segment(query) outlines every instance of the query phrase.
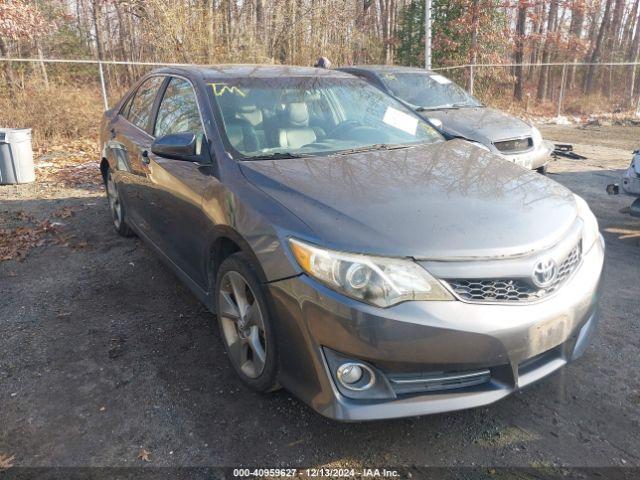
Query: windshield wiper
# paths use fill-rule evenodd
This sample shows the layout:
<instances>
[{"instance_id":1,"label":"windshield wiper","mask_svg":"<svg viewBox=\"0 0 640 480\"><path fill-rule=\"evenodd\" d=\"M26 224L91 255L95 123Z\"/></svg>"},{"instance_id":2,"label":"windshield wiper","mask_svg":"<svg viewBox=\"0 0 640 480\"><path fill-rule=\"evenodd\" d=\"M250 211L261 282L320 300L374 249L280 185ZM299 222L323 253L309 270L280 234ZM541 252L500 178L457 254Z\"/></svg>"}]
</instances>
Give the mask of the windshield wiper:
<instances>
[{"instance_id":1,"label":"windshield wiper","mask_svg":"<svg viewBox=\"0 0 640 480\"><path fill-rule=\"evenodd\" d=\"M415 109L417 112L421 112L435 110L457 109L461 108L472 107L474 106L470 104L465 102L459 102L461 103L447 104L443 105L434 107L418 107Z\"/></svg>"},{"instance_id":2,"label":"windshield wiper","mask_svg":"<svg viewBox=\"0 0 640 480\"><path fill-rule=\"evenodd\" d=\"M409 148L416 145L408 144L389 144L379 143L381 144L376 144L348 149L339 151L334 153L333 155L346 155L370 151L383 150L392 150L405 148Z\"/></svg>"},{"instance_id":3,"label":"windshield wiper","mask_svg":"<svg viewBox=\"0 0 640 480\"><path fill-rule=\"evenodd\" d=\"M285 159L291 159L302 158L312 156L308 154L297 154L290 152L274 152L272 153L246 157L246 160L262 160Z\"/></svg>"},{"instance_id":4,"label":"windshield wiper","mask_svg":"<svg viewBox=\"0 0 640 480\"><path fill-rule=\"evenodd\" d=\"M449 108L449 105L441 105L443 106L430 107L420 106L416 108L415 107L415 111L420 112L436 110L442 109Z\"/></svg>"}]
</instances>

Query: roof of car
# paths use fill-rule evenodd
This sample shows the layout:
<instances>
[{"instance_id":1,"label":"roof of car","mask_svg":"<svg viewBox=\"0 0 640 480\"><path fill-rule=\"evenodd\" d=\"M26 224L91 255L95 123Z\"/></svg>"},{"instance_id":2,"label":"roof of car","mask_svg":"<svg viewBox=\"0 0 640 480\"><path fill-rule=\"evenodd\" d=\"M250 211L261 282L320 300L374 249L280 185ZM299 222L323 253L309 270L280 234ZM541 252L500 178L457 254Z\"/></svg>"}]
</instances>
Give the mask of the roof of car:
<instances>
[{"instance_id":1,"label":"roof of car","mask_svg":"<svg viewBox=\"0 0 640 480\"><path fill-rule=\"evenodd\" d=\"M351 66L340 67L346 70L351 69L366 71L369 71L377 73L404 72L434 73L431 71L423 68L417 67L412 67L392 65L355 65Z\"/></svg>"},{"instance_id":2,"label":"roof of car","mask_svg":"<svg viewBox=\"0 0 640 480\"><path fill-rule=\"evenodd\" d=\"M196 66L165 68L158 70L159 73L182 73L209 79L240 78L246 77L263 78L296 77L314 77L319 76L323 77L352 78L347 73L336 70L308 67L281 65L246 65L233 64L229 65Z\"/></svg>"}]
</instances>

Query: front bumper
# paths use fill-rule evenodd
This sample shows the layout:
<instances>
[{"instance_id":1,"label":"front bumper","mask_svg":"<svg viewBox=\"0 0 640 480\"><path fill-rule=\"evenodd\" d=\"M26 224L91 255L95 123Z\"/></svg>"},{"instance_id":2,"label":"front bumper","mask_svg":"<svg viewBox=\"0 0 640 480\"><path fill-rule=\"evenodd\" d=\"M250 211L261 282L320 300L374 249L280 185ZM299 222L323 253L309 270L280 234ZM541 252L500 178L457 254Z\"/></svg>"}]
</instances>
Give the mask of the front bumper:
<instances>
[{"instance_id":1,"label":"front bumper","mask_svg":"<svg viewBox=\"0 0 640 480\"><path fill-rule=\"evenodd\" d=\"M472 408L492 403L560 368L583 353L598 320L597 301L604 259L604 244L601 239L586 253L578 270L556 294L540 302L526 305L472 304L459 301L431 302L406 302L387 309L381 309L349 299L326 288L304 275L268 284L274 308L281 364L280 382L288 389L323 415L338 420L369 420L421 415ZM388 387L391 379L409 376L489 370L491 379L478 385L408 394L392 390L376 398L355 398L337 384L334 367L336 356L364 363L374 369L377 377Z\"/></svg>"},{"instance_id":2,"label":"front bumper","mask_svg":"<svg viewBox=\"0 0 640 480\"><path fill-rule=\"evenodd\" d=\"M543 141L538 147L525 152L514 154L505 154L496 150L496 153L507 160L512 162L525 168L533 170L542 167L548 163L553 149L553 145Z\"/></svg>"}]
</instances>

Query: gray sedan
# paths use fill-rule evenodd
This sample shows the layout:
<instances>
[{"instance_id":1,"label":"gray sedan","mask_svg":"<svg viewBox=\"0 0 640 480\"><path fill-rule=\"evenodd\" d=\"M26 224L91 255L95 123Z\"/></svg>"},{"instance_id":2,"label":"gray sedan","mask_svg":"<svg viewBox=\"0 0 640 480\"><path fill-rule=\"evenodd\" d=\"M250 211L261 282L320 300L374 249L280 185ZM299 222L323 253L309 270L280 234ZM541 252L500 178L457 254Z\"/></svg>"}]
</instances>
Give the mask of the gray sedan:
<instances>
[{"instance_id":1,"label":"gray sedan","mask_svg":"<svg viewBox=\"0 0 640 480\"><path fill-rule=\"evenodd\" d=\"M204 69L163 69L148 74L104 117L100 134L102 150L101 166L114 227L120 235L141 237L210 310L232 367L245 386L264 393L283 386L324 416L341 420L382 419L457 410L489 404L554 372L583 354L598 319L597 302L605 248L596 220L585 201L554 181L509 163L464 140L445 141L437 131L405 105L350 74L326 70L288 67L233 66ZM140 296L151 293L152 282L140 287Z\"/></svg>"},{"instance_id":2,"label":"gray sedan","mask_svg":"<svg viewBox=\"0 0 640 480\"><path fill-rule=\"evenodd\" d=\"M553 148L552 143L544 142L538 129L534 126L506 113L485 106L459 86L441 74L417 68L390 66L356 66L339 69L359 76L380 89L402 101L442 130L448 136L465 138L483 145L495 154L521 166L544 173Z\"/></svg>"}]
</instances>

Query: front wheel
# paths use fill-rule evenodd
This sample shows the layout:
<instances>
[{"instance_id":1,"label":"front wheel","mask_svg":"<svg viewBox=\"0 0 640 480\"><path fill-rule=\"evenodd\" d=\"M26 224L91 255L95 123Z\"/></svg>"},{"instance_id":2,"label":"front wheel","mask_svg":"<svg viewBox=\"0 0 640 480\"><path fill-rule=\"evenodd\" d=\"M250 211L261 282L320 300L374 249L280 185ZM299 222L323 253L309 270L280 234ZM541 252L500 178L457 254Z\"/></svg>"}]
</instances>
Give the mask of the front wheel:
<instances>
[{"instance_id":1,"label":"front wheel","mask_svg":"<svg viewBox=\"0 0 640 480\"><path fill-rule=\"evenodd\" d=\"M274 332L271 322L265 294L254 268L243 253L236 253L224 260L218 271L215 290L217 315L222 340L229 359L234 369L243 382L252 389L261 392L271 391L277 388L277 351Z\"/></svg>"}]
</instances>

